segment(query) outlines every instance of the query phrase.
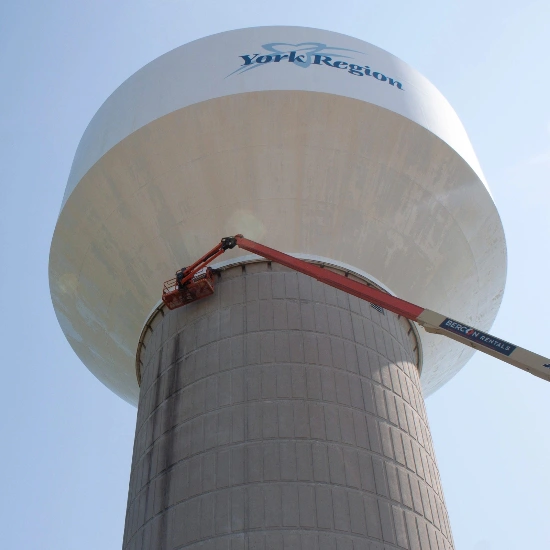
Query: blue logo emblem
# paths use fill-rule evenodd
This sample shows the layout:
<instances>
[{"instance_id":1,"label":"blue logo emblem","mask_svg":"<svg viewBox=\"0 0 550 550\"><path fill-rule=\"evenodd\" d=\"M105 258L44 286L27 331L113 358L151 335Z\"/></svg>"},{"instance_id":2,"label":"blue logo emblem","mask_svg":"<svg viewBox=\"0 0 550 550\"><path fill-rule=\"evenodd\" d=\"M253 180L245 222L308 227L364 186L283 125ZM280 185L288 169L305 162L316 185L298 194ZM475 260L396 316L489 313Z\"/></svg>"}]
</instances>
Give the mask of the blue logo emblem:
<instances>
[{"instance_id":1,"label":"blue logo emblem","mask_svg":"<svg viewBox=\"0 0 550 550\"><path fill-rule=\"evenodd\" d=\"M345 71L349 74L360 77L367 76L381 82L385 82L398 89L403 90L402 83L378 71L374 71L370 66L353 63L354 58L353 53L364 55L364 52L350 49L329 46L323 43L307 42L295 44L281 43L276 42L262 45L263 52L238 56L243 60L241 66L227 76L237 75L275 63L290 63L302 69L306 69L313 66L329 67Z\"/></svg>"},{"instance_id":2,"label":"blue logo emblem","mask_svg":"<svg viewBox=\"0 0 550 550\"><path fill-rule=\"evenodd\" d=\"M347 52L362 53L355 50L334 47L330 47L322 43L305 42L297 44L277 43L273 43L265 44L261 46L265 51L263 53L239 56L244 60L244 64L231 74L240 73L259 68L271 62L280 62L284 60L293 63L297 66L303 68L308 68L314 61L316 56L320 55L324 56L337 56L343 58L352 59L351 56L338 53L341 52Z\"/></svg>"}]
</instances>

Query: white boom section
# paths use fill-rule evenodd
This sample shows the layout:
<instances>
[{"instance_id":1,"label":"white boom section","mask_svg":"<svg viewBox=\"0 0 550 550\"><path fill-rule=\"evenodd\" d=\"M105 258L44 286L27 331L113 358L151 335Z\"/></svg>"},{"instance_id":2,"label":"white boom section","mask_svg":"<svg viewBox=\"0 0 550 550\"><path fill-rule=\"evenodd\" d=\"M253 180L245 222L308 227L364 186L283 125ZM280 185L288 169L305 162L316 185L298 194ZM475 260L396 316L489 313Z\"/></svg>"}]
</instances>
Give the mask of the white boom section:
<instances>
[{"instance_id":1,"label":"white boom section","mask_svg":"<svg viewBox=\"0 0 550 550\"><path fill-rule=\"evenodd\" d=\"M544 357L493 336L475 328L456 321L431 310L425 309L415 320L428 332L443 335L455 340L510 364L545 380L550 382L550 359Z\"/></svg>"}]
</instances>

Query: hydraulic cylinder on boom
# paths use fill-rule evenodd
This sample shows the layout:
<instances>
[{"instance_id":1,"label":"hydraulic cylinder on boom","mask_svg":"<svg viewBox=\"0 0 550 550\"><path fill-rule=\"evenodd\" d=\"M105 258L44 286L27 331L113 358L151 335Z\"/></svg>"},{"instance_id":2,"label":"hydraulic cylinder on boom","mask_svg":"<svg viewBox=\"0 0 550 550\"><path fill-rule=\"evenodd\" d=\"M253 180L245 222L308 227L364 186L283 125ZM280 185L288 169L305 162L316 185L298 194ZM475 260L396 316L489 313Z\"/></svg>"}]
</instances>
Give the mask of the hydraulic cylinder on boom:
<instances>
[{"instance_id":1,"label":"hydraulic cylinder on boom","mask_svg":"<svg viewBox=\"0 0 550 550\"><path fill-rule=\"evenodd\" d=\"M227 250L237 246L242 249L314 278L328 285L388 310L419 324L428 332L442 335L462 343L519 368L550 382L550 359L546 358L477 329L468 324L460 322L428 309L423 308L374 288L319 266L294 257L250 240L239 234L221 239L220 243L189 267L179 270L174 278L164 282L162 299L166 306L172 310L213 294L214 290L214 272L208 265Z\"/></svg>"}]
</instances>

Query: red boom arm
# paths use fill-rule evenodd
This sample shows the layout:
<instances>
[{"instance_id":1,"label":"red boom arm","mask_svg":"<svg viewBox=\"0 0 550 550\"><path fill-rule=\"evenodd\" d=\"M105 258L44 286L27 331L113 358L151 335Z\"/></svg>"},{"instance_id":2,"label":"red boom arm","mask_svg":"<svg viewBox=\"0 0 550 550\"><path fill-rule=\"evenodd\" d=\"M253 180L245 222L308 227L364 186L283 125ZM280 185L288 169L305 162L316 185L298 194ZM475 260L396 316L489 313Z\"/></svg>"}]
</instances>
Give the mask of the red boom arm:
<instances>
[{"instance_id":1,"label":"red boom arm","mask_svg":"<svg viewBox=\"0 0 550 550\"><path fill-rule=\"evenodd\" d=\"M237 246L248 251L312 277L324 283L367 301L373 303L409 319L414 320L425 310L408 302L395 297L367 285L350 279L344 276L296 258L237 235L235 238Z\"/></svg>"}]
</instances>

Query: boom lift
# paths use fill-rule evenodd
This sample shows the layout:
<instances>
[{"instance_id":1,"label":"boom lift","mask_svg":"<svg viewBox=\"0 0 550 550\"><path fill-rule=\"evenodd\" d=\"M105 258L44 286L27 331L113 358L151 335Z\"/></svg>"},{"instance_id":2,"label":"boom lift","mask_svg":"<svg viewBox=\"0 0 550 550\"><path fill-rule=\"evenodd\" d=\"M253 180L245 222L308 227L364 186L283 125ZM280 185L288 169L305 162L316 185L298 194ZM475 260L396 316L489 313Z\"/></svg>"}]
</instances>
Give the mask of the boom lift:
<instances>
[{"instance_id":1,"label":"boom lift","mask_svg":"<svg viewBox=\"0 0 550 550\"><path fill-rule=\"evenodd\" d=\"M236 246L314 278L328 285L393 312L419 324L428 332L446 336L517 367L550 382L550 359L541 356L463 323L454 320L436 312L415 305L357 281L318 266L288 255L245 238L241 235L222 238L219 244L190 266L179 270L174 278L164 283L162 299L165 305L172 310L213 294L214 290L214 272L208 265L227 250Z\"/></svg>"}]
</instances>

